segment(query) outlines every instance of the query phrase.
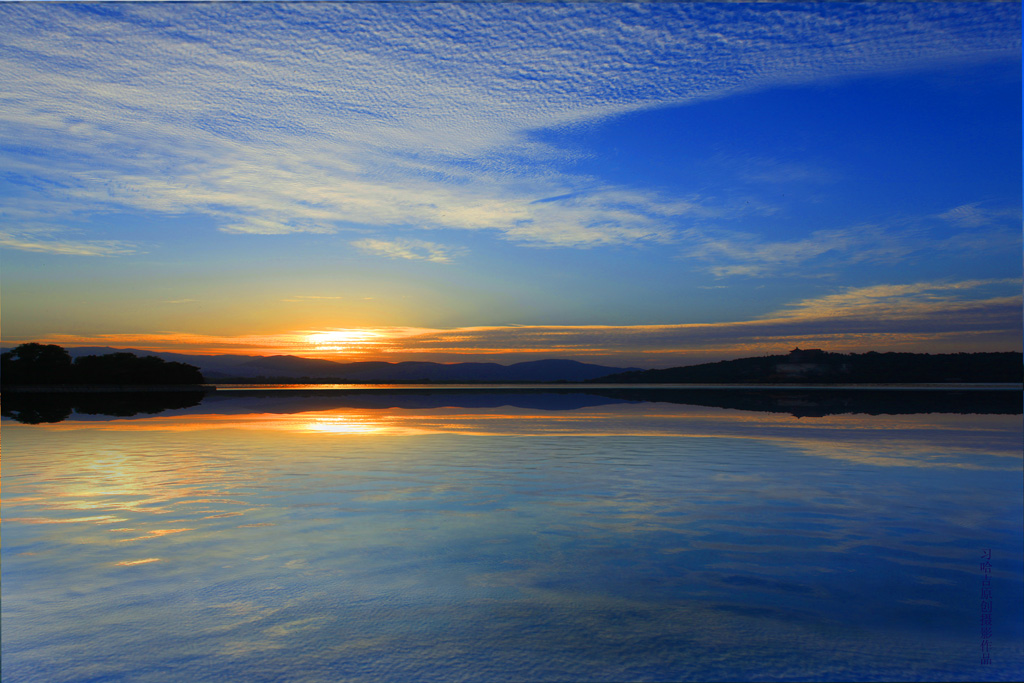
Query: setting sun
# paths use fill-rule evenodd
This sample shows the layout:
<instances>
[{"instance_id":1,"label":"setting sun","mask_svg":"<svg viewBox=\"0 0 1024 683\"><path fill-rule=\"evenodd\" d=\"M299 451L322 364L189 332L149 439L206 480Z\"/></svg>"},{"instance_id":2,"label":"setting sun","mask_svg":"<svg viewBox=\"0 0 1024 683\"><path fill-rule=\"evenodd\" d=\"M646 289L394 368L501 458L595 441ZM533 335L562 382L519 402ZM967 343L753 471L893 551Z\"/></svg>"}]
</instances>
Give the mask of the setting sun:
<instances>
[{"instance_id":1,"label":"setting sun","mask_svg":"<svg viewBox=\"0 0 1024 683\"><path fill-rule=\"evenodd\" d=\"M362 330L335 330L312 333L307 335L305 341L317 352L358 352L364 350L368 346L377 346L372 341L382 337L380 333Z\"/></svg>"}]
</instances>

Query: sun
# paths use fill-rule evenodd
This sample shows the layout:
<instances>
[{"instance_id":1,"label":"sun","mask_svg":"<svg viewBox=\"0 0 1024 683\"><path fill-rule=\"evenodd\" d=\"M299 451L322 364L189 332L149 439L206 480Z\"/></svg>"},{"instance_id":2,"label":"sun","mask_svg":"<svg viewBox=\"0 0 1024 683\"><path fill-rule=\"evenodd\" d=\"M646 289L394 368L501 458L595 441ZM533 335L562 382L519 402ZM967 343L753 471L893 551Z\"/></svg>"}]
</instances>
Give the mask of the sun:
<instances>
[{"instance_id":1,"label":"sun","mask_svg":"<svg viewBox=\"0 0 1024 683\"><path fill-rule=\"evenodd\" d=\"M318 352L355 352L363 350L367 346L375 346L373 341L383 336L379 333L365 330L333 330L311 333L306 335L305 342L310 345Z\"/></svg>"}]
</instances>

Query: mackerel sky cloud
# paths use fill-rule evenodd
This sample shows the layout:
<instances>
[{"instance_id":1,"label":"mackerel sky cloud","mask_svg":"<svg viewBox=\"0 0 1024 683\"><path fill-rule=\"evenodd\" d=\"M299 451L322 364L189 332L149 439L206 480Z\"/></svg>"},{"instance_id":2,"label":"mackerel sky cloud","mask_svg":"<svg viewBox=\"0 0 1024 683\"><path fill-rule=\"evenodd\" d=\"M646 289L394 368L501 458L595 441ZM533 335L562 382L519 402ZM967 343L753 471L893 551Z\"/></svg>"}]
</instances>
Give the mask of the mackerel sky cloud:
<instances>
[{"instance_id":1,"label":"mackerel sky cloud","mask_svg":"<svg viewBox=\"0 0 1024 683\"><path fill-rule=\"evenodd\" d=\"M170 328L213 337L355 327L447 329L512 325L654 325L750 321L805 300L874 287L986 280L1008 297L1020 292L1020 5L1013 3L748 4L660 3L152 3L0 4L0 49L2 168L5 342L50 335L151 334ZM145 302L195 301L202 311L177 310L161 320ZM1019 326L1003 330L1003 346L1019 342Z\"/></svg>"}]
</instances>

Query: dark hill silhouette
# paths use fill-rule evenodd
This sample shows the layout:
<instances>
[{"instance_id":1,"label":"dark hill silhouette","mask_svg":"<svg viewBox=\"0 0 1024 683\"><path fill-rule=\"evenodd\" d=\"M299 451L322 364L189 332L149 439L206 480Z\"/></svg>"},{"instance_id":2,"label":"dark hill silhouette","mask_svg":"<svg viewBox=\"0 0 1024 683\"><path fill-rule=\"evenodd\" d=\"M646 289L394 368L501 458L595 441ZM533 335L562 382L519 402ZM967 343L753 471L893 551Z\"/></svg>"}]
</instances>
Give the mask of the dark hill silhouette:
<instances>
[{"instance_id":1,"label":"dark hill silhouette","mask_svg":"<svg viewBox=\"0 0 1024 683\"><path fill-rule=\"evenodd\" d=\"M600 382L617 383L907 383L1019 383L1024 381L1023 353L1016 352L935 354L869 352L861 354L839 354L815 349L809 350L794 349L790 354L747 358L659 370L631 371L600 378Z\"/></svg>"},{"instance_id":2,"label":"dark hill silhouette","mask_svg":"<svg viewBox=\"0 0 1024 683\"><path fill-rule=\"evenodd\" d=\"M549 359L505 365L494 363L441 363L412 361L396 363L373 361L347 363L290 356L194 355L103 347L67 348L70 357L119 353L154 356L172 362L182 362L197 366L208 382L265 382L330 381L358 383L424 382L580 382L614 373L637 369L588 364L570 360Z\"/></svg>"},{"instance_id":3,"label":"dark hill silhouette","mask_svg":"<svg viewBox=\"0 0 1024 683\"><path fill-rule=\"evenodd\" d=\"M98 356L93 355L81 356L73 360L68 352L60 346L26 343L0 355L0 381L7 388L14 386L97 385L199 385L205 380L197 367L179 362L169 362L154 356L139 357L131 353L121 352Z\"/></svg>"},{"instance_id":4,"label":"dark hill silhouette","mask_svg":"<svg viewBox=\"0 0 1024 683\"><path fill-rule=\"evenodd\" d=\"M66 349L73 359L88 355L106 355L123 352L131 353L138 356L155 356L164 360L174 362L182 362L199 367L205 377L211 370L214 375L224 372L253 360L254 356L234 354L200 355L145 350L130 348L96 347L73 347ZM1 349L5 351L9 349Z\"/></svg>"},{"instance_id":5,"label":"dark hill silhouette","mask_svg":"<svg viewBox=\"0 0 1024 683\"><path fill-rule=\"evenodd\" d=\"M376 362L339 363L331 361L299 358L292 356L259 357L235 367L217 379L223 382L225 377L246 378L261 377L271 380L283 380L303 378L357 383L392 382L580 382L618 372L626 369L555 359L525 362L508 365L472 362L448 364L410 361L396 363Z\"/></svg>"},{"instance_id":6,"label":"dark hill silhouette","mask_svg":"<svg viewBox=\"0 0 1024 683\"><path fill-rule=\"evenodd\" d=\"M315 359L307 359L293 356L281 355L254 358L235 367L234 371L240 376L244 377L261 376L275 376L273 375L296 377L305 375L310 377L333 376L340 370L339 363L331 361ZM368 363L368 370L385 367L390 364L381 363Z\"/></svg>"}]
</instances>

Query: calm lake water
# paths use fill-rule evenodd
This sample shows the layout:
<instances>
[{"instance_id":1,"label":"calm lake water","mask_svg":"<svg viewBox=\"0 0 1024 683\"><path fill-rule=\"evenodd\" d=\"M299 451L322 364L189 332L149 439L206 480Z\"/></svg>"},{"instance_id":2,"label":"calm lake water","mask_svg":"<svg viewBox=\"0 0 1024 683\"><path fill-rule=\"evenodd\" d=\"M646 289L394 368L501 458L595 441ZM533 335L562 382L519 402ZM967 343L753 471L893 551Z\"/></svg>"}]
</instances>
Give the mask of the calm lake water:
<instances>
[{"instance_id":1,"label":"calm lake water","mask_svg":"<svg viewBox=\"0 0 1024 683\"><path fill-rule=\"evenodd\" d=\"M820 399L811 393L688 402L680 393L476 392L217 392L196 404L119 417L77 405L39 425L3 420L2 656L4 681L441 681L1020 680L1024 675L1022 608L1022 432L1019 391L1005 410L964 394L956 412L916 412L912 402L890 393L873 412L861 397ZM5 400L4 413L27 420L28 411Z\"/></svg>"}]
</instances>

